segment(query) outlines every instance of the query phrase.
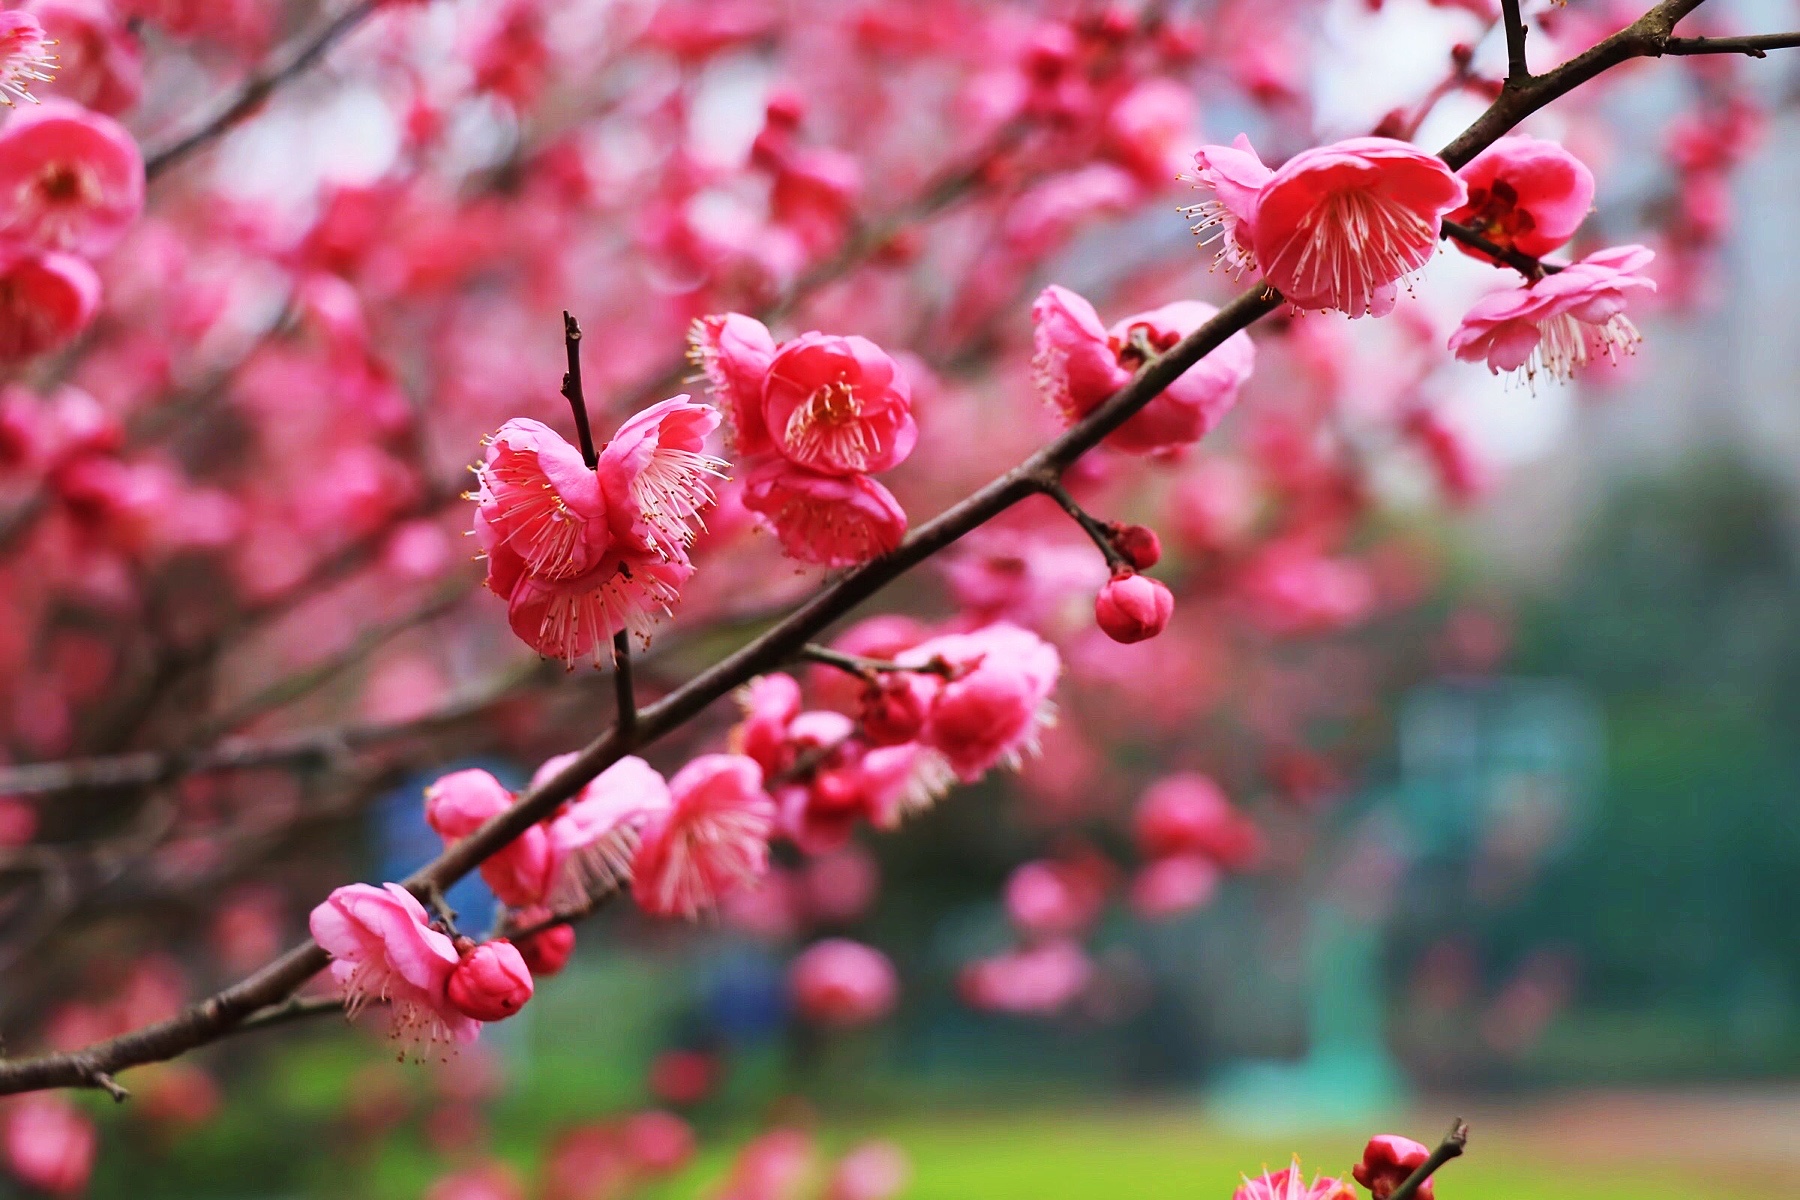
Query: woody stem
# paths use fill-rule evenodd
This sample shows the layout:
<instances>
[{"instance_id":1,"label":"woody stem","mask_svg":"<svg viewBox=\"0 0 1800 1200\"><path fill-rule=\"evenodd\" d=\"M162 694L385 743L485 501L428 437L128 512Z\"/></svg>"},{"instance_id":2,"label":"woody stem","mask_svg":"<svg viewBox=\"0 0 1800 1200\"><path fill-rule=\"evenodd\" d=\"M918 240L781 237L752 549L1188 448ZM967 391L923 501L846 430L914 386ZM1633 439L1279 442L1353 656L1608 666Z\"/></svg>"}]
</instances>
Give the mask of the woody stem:
<instances>
[{"instance_id":1,"label":"woody stem","mask_svg":"<svg viewBox=\"0 0 1800 1200\"><path fill-rule=\"evenodd\" d=\"M563 379L561 392L571 405L577 431L580 448L584 461L590 469L597 466L597 455L583 392L579 352L582 335L581 329L572 314L565 310L563 314L564 322L567 369Z\"/></svg>"},{"instance_id":2,"label":"woody stem","mask_svg":"<svg viewBox=\"0 0 1800 1200\"><path fill-rule=\"evenodd\" d=\"M1055 501L1088 536L1101 551L1111 571L1132 570L1132 565L1115 544L1108 526L1084 510L1058 479L1040 480L1040 490Z\"/></svg>"}]
</instances>

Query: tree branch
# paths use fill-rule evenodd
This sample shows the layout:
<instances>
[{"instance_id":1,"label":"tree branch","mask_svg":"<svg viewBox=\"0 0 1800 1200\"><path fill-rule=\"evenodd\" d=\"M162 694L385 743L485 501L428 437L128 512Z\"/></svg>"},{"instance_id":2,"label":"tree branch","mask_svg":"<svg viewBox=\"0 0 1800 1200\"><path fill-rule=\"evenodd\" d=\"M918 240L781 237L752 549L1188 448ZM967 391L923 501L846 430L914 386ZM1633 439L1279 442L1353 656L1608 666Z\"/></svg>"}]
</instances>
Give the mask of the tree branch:
<instances>
[{"instance_id":1,"label":"tree branch","mask_svg":"<svg viewBox=\"0 0 1800 1200\"><path fill-rule=\"evenodd\" d=\"M1104 523L1086 512L1058 480L1045 481L1042 492L1055 501L1087 535L1101 551L1109 569L1115 572L1123 568L1129 569L1131 565L1115 544Z\"/></svg>"},{"instance_id":2,"label":"tree branch","mask_svg":"<svg viewBox=\"0 0 1800 1200\"><path fill-rule=\"evenodd\" d=\"M1501 0L1502 16L1508 55L1508 70L1505 83L1508 88L1519 86L1529 82L1531 78L1526 55L1526 40L1528 31L1523 19L1519 0Z\"/></svg>"},{"instance_id":3,"label":"tree branch","mask_svg":"<svg viewBox=\"0 0 1800 1200\"><path fill-rule=\"evenodd\" d=\"M1741 54L1760 59L1766 57L1767 50L1793 48L1800 48L1800 31L1733 37L1672 37L1667 40L1662 53L1670 55Z\"/></svg>"},{"instance_id":4,"label":"tree branch","mask_svg":"<svg viewBox=\"0 0 1800 1200\"><path fill-rule=\"evenodd\" d=\"M320 60L332 46L350 33L383 5L384 0L360 0L275 64L260 71L249 79L209 117L191 131L147 156L145 167L147 177L153 179L252 115L281 86L309 69Z\"/></svg>"},{"instance_id":5,"label":"tree branch","mask_svg":"<svg viewBox=\"0 0 1800 1200\"><path fill-rule=\"evenodd\" d=\"M639 713L634 730L611 727L575 755L571 762L405 881L421 897L454 883L551 812L617 759L690 721L746 681L791 659L813 638L901 575L1021 500L1057 482L1063 472L1225 340L1278 308L1283 300L1276 290L1260 283L1224 305L1214 317L1145 365L1127 385L1023 462L911 532L893 553L853 568L761 635ZM172 1018L77 1051L0 1061L0 1095L53 1087L93 1086L95 1074L166 1059L216 1039L260 1009L280 1003L330 962L327 953L308 940L250 977ZM1483 115L1440 153L1453 169L1461 166L1528 115L1619 62L1663 53L1675 23L1703 0L1664 0L1631 26L1544 75L1504 92ZM1444 1161L1460 1152L1460 1142L1433 1154ZM1413 1194L1403 1185L1392 1200L1407 1200Z\"/></svg>"},{"instance_id":6,"label":"tree branch","mask_svg":"<svg viewBox=\"0 0 1800 1200\"><path fill-rule=\"evenodd\" d=\"M1477 232L1459 223L1444 221L1441 227L1442 236L1455 240L1480 251L1498 262L1513 268L1530 280L1537 280L1547 274L1557 273L1565 269L1564 265L1547 262L1522 253L1515 249L1500 246Z\"/></svg>"}]
</instances>

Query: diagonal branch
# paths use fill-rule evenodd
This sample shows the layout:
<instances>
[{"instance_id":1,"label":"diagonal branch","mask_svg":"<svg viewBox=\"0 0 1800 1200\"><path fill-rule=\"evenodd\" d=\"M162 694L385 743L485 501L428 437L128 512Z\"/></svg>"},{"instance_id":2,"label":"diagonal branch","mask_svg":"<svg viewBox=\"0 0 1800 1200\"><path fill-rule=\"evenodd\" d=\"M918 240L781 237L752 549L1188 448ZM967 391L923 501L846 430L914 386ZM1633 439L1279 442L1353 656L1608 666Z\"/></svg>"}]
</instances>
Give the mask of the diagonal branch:
<instances>
[{"instance_id":1,"label":"diagonal branch","mask_svg":"<svg viewBox=\"0 0 1800 1200\"><path fill-rule=\"evenodd\" d=\"M332 46L349 34L383 5L384 0L360 0L277 63L260 71L248 80L210 116L188 133L146 156L146 175L153 179L240 123L258 110L279 87L308 70L322 58Z\"/></svg>"},{"instance_id":2,"label":"diagonal branch","mask_svg":"<svg viewBox=\"0 0 1800 1200\"><path fill-rule=\"evenodd\" d=\"M449 886L511 842L625 754L648 745L697 716L755 675L774 669L797 654L814 637L901 575L1026 497L1039 492L1225 340L1280 307L1283 299L1274 289L1258 284L1224 305L1214 317L1147 364L1126 386L1027 459L911 533L893 553L850 570L770 629L639 713L634 730L611 727L577 754L570 763L404 882L420 897ZM330 961L323 948L308 940L254 974L173 1018L76 1051L0 1061L0 1095L53 1087L93 1086L95 1075L171 1058L224 1035L257 1011L282 1002ZM1439 153L1453 168L1461 166L1526 116L1619 63L1664 52L1675 23L1703 0L1665 0L1628 27L1544 75L1505 91L1481 117ZM1439 1149L1446 1159L1461 1149Z\"/></svg>"},{"instance_id":3,"label":"diagonal branch","mask_svg":"<svg viewBox=\"0 0 1800 1200\"><path fill-rule=\"evenodd\" d=\"M1450 1130L1425 1162L1421 1165L1389 1194L1387 1200L1411 1200L1439 1168L1452 1159L1461 1156L1465 1150L1469 1134L1469 1127L1463 1119L1457 1118L1453 1122Z\"/></svg>"},{"instance_id":4,"label":"diagonal branch","mask_svg":"<svg viewBox=\"0 0 1800 1200\"><path fill-rule=\"evenodd\" d=\"M1662 53L1673 55L1740 54L1764 59L1768 50L1794 48L1800 48L1800 31L1731 37L1670 37Z\"/></svg>"}]
</instances>

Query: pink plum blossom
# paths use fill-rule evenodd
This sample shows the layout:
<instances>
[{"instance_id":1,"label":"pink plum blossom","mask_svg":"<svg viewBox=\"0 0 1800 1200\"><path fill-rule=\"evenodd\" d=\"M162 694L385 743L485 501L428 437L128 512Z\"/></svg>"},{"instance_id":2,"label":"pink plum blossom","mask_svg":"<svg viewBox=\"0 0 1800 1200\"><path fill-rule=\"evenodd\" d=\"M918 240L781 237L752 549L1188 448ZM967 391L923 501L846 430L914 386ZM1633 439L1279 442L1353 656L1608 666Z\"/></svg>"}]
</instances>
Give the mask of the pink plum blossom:
<instances>
[{"instance_id":1,"label":"pink plum blossom","mask_svg":"<svg viewBox=\"0 0 1800 1200\"><path fill-rule=\"evenodd\" d=\"M1502 290L1481 298L1467 313L1447 344L1460 361L1486 361L1491 373L1521 372L1531 380L1541 371L1566 381L1593 356L1603 354L1615 364L1621 351L1631 352L1642 338L1625 312L1629 293L1656 290L1656 283L1641 273L1655 255L1651 250L1635 244L1597 251L1569 267L1519 287Z\"/></svg>"},{"instance_id":2,"label":"pink plum blossom","mask_svg":"<svg viewBox=\"0 0 1800 1200\"><path fill-rule=\"evenodd\" d=\"M534 979L554 976L561 971L574 951L576 937L574 929L568 924L556 924L525 937L515 937L514 943L523 961ZM532 906L517 911L514 920L516 927L525 928L539 924L552 916L551 910L543 906Z\"/></svg>"},{"instance_id":3,"label":"pink plum blossom","mask_svg":"<svg viewBox=\"0 0 1800 1200\"><path fill-rule=\"evenodd\" d=\"M887 471L910 455L917 436L907 380L887 354L865 338L808 333L783 344L770 364L764 388L762 411L764 423L776 449L791 462L815 472L839 477Z\"/></svg>"},{"instance_id":4,"label":"pink plum blossom","mask_svg":"<svg viewBox=\"0 0 1800 1200\"><path fill-rule=\"evenodd\" d=\"M1072 425L1129 382L1136 369L1150 356L1164 352L1216 314L1214 307L1197 301L1180 301L1124 319L1106 331L1093 307L1084 298L1056 284L1046 289L1033 304L1034 376L1040 394ZM1254 368L1254 344L1240 331L1198 362L1109 437L1107 443L1127 452L1143 453L1198 441L1235 405L1239 389Z\"/></svg>"},{"instance_id":5,"label":"pink plum blossom","mask_svg":"<svg viewBox=\"0 0 1800 1200\"><path fill-rule=\"evenodd\" d=\"M1141 869L1130 885L1130 901L1133 911L1146 920L1162 920L1202 907L1212 899L1219 881L1219 870L1210 859L1201 855L1184 853L1158 858Z\"/></svg>"},{"instance_id":6,"label":"pink plum blossom","mask_svg":"<svg viewBox=\"0 0 1800 1200\"><path fill-rule=\"evenodd\" d=\"M893 1009L898 993L898 980L893 966L886 956L871 947L846 939L832 938L815 943L794 960L788 977L796 1009L805 1019L820 1024L841 1027L864 1025L880 1019Z\"/></svg>"},{"instance_id":7,"label":"pink plum blossom","mask_svg":"<svg viewBox=\"0 0 1800 1200\"><path fill-rule=\"evenodd\" d=\"M897 549L907 530L907 516L891 492L867 475L822 474L776 458L755 469L746 482L743 503L773 531L789 557L827 567L853 566Z\"/></svg>"},{"instance_id":8,"label":"pink plum blossom","mask_svg":"<svg viewBox=\"0 0 1800 1200\"><path fill-rule=\"evenodd\" d=\"M541 422L520 417L504 424L488 443L485 460L478 473L476 534L491 557L499 548L518 559L529 573L551 581L579 576L594 567L610 548L612 539L606 499L597 470L587 466L579 450Z\"/></svg>"},{"instance_id":9,"label":"pink plum blossom","mask_svg":"<svg viewBox=\"0 0 1800 1200\"><path fill-rule=\"evenodd\" d=\"M1266 1172L1255 1179L1245 1176L1242 1183L1233 1193L1232 1200L1354 1200L1355 1192L1348 1183L1332 1177L1317 1177L1310 1183L1304 1181L1297 1157L1290 1167L1274 1173Z\"/></svg>"},{"instance_id":10,"label":"pink plum blossom","mask_svg":"<svg viewBox=\"0 0 1800 1200\"><path fill-rule=\"evenodd\" d=\"M703 452L706 437L721 423L718 411L680 396L655 404L628 419L599 454L596 470L617 537L672 558L682 556L694 537L701 513L716 499L706 479L722 475L724 461Z\"/></svg>"},{"instance_id":11,"label":"pink plum blossom","mask_svg":"<svg viewBox=\"0 0 1800 1200\"><path fill-rule=\"evenodd\" d=\"M546 823L554 892L566 899L584 899L604 893L630 877L631 860L644 826L668 810L672 802L669 787L661 775L640 757L625 755L587 783L580 792ZM533 778L534 786L551 776L576 755L566 755L548 760Z\"/></svg>"},{"instance_id":12,"label":"pink plum blossom","mask_svg":"<svg viewBox=\"0 0 1800 1200\"><path fill-rule=\"evenodd\" d=\"M826 1185L823 1200L892 1200L904 1190L910 1174L910 1164L904 1150L891 1142L875 1140L861 1143L845 1153L833 1169Z\"/></svg>"},{"instance_id":13,"label":"pink plum blossom","mask_svg":"<svg viewBox=\"0 0 1800 1200\"><path fill-rule=\"evenodd\" d=\"M19 100L35 104L40 101L32 90L35 84L54 82L58 57L49 50L54 43L36 16L28 12L0 11L0 103L12 108Z\"/></svg>"},{"instance_id":14,"label":"pink plum blossom","mask_svg":"<svg viewBox=\"0 0 1800 1200\"><path fill-rule=\"evenodd\" d=\"M1421 1143L1399 1135L1383 1134L1372 1138L1365 1148L1361 1161L1352 1170L1353 1178L1370 1191L1372 1200L1386 1200L1393 1191L1430 1158L1430 1150ZM1427 1177L1414 1194L1421 1200L1433 1200L1433 1180Z\"/></svg>"},{"instance_id":15,"label":"pink plum blossom","mask_svg":"<svg viewBox=\"0 0 1800 1200\"><path fill-rule=\"evenodd\" d=\"M1134 831L1140 851L1150 860L1185 854L1197 854L1227 870L1242 870L1254 864L1261 854L1262 838L1257 826L1233 807L1221 788L1206 775L1191 772L1168 775L1147 789L1134 815Z\"/></svg>"},{"instance_id":16,"label":"pink plum blossom","mask_svg":"<svg viewBox=\"0 0 1800 1200\"><path fill-rule=\"evenodd\" d=\"M723 411L733 450L744 459L773 451L762 413L763 387L778 347L768 329L759 321L736 312L697 318L689 334L689 357L704 374L710 390Z\"/></svg>"},{"instance_id":17,"label":"pink plum blossom","mask_svg":"<svg viewBox=\"0 0 1800 1200\"><path fill-rule=\"evenodd\" d=\"M87 328L99 308L102 284L91 266L83 259L64 253L33 253L13 248L0 248L0 363L15 363L62 345Z\"/></svg>"},{"instance_id":18,"label":"pink plum blossom","mask_svg":"<svg viewBox=\"0 0 1800 1200\"><path fill-rule=\"evenodd\" d=\"M633 896L643 910L657 915L694 917L725 893L766 873L768 862L768 841L775 819L775 804L763 789L763 772L754 760L741 755L707 754L692 760L670 780L671 806L648 821L632 861Z\"/></svg>"},{"instance_id":19,"label":"pink plum blossom","mask_svg":"<svg viewBox=\"0 0 1800 1200\"><path fill-rule=\"evenodd\" d=\"M446 996L450 1004L465 1017L484 1022L503 1020L517 1013L533 994L532 976L519 952L510 941L502 938L482 943L466 951L448 977Z\"/></svg>"},{"instance_id":20,"label":"pink plum blossom","mask_svg":"<svg viewBox=\"0 0 1800 1200\"><path fill-rule=\"evenodd\" d=\"M1098 916L1105 899L1105 882L1073 865L1049 860L1035 860L1019 865L1009 877L1004 890L1004 900L1009 918L1022 935L1038 939L1077 936L1084 933Z\"/></svg>"},{"instance_id":21,"label":"pink plum blossom","mask_svg":"<svg viewBox=\"0 0 1800 1200\"><path fill-rule=\"evenodd\" d=\"M425 789L426 821L450 846L473 833L489 820L512 806L514 796L489 773L479 769L465 769L440 778ZM509 905L526 906L544 903L553 885L557 866L550 839L542 825L533 825L482 863L479 873L498 898Z\"/></svg>"},{"instance_id":22,"label":"pink plum blossom","mask_svg":"<svg viewBox=\"0 0 1800 1200\"><path fill-rule=\"evenodd\" d=\"M64 1096L53 1092L40 1092L16 1099L0 1116L0 1144L8 1168L18 1180L47 1194L61 1196L82 1194L86 1189L97 1149L98 1137L92 1121Z\"/></svg>"},{"instance_id":23,"label":"pink plum blossom","mask_svg":"<svg viewBox=\"0 0 1800 1200\"><path fill-rule=\"evenodd\" d=\"M490 550L489 588L508 598L508 622L516 635L540 654L572 665L583 658L598 663L611 654L613 635L625 631L647 646L656 620L671 613L694 567L683 560L664 560L660 556L614 553L584 574L562 579L548 579L524 573Z\"/></svg>"},{"instance_id":24,"label":"pink plum blossom","mask_svg":"<svg viewBox=\"0 0 1800 1200\"><path fill-rule=\"evenodd\" d=\"M1565 244L1589 213L1595 191L1594 176L1582 162L1558 144L1522 135L1499 139L1457 172L1468 190L1467 202L1447 215L1446 219L1466 226L1497 245L1537 258ZM1456 241L1459 251L1486 260L1485 253Z\"/></svg>"},{"instance_id":25,"label":"pink plum blossom","mask_svg":"<svg viewBox=\"0 0 1800 1200\"><path fill-rule=\"evenodd\" d=\"M450 976L461 960L449 936L433 928L424 907L406 889L390 882L378 888L363 883L340 887L312 911L309 924L313 938L332 956L331 973L344 995L347 1011L354 1015L369 1002L387 1002L393 1034L405 1044L421 1049L442 1042L469 1042L478 1036L478 1023L452 1005L446 993Z\"/></svg>"},{"instance_id":26,"label":"pink plum blossom","mask_svg":"<svg viewBox=\"0 0 1800 1200\"><path fill-rule=\"evenodd\" d=\"M47 35L56 40L56 82L47 90L97 112L116 115L135 106L143 88L143 51L117 12L102 0L32 0L30 11L40 21Z\"/></svg>"},{"instance_id":27,"label":"pink plum blossom","mask_svg":"<svg viewBox=\"0 0 1800 1200\"><path fill-rule=\"evenodd\" d=\"M1442 217L1467 199L1463 184L1441 160L1393 138L1353 138L1300 152L1273 173L1257 195L1251 230L1256 262L1263 275L1298 310L1338 310L1350 316L1383 315L1393 307L1396 282L1425 266L1436 246Z\"/></svg>"},{"instance_id":28,"label":"pink plum blossom","mask_svg":"<svg viewBox=\"0 0 1800 1200\"><path fill-rule=\"evenodd\" d=\"M660 1174L676 1171L693 1157L696 1139L691 1126L680 1117L666 1111L650 1110L631 1115L620 1130L626 1154L639 1170Z\"/></svg>"},{"instance_id":29,"label":"pink plum blossom","mask_svg":"<svg viewBox=\"0 0 1800 1200\"><path fill-rule=\"evenodd\" d=\"M1092 977L1092 963L1079 945L1070 940L1051 940L1030 948L1017 950L968 964L959 975L958 990L965 1002L981 1010L1024 1015L1052 1015L1068 1007L1087 987Z\"/></svg>"},{"instance_id":30,"label":"pink plum blossom","mask_svg":"<svg viewBox=\"0 0 1800 1200\"><path fill-rule=\"evenodd\" d=\"M1129 644L1154 638L1165 630L1173 613L1173 597L1167 586L1156 580L1130 571L1121 571L1101 589L1094 605L1097 626L1114 641Z\"/></svg>"},{"instance_id":31,"label":"pink plum blossom","mask_svg":"<svg viewBox=\"0 0 1800 1200\"><path fill-rule=\"evenodd\" d=\"M1246 135L1240 133L1231 146L1205 145L1195 152L1196 185L1213 193L1213 198L1181 210L1193 221L1193 231L1205 244L1216 239L1221 243L1215 259L1215 268L1222 265L1235 277L1256 266L1251 223L1261 191L1273 174L1254 150Z\"/></svg>"},{"instance_id":32,"label":"pink plum blossom","mask_svg":"<svg viewBox=\"0 0 1800 1200\"><path fill-rule=\"evenodd\" d=\"M998 763L1014 767L1035 749L1040 731L1053 721L1054 708L1050 698L1062 665L1057 649L1029 631L1003 621L969 633L952 634L930 639L901 655L898 662L923 667L940 658L953 669L953 677L938 688L920 741L943 756L955 774L965 782L973 782Z\"/></svg>"},{"instance_id":33,"label":"pink plum blossom","mask_svg":"<svg viewBox=\"0 0 1800 1200\"><path fill-rule=\"evenodd\" d=\"M144 163L134 140L116 121L64 100L51 99L14 115L0 131L0 236L40 249L100 257L117 245L142 212L145 193Z\"/></svg>"}]
</instances>

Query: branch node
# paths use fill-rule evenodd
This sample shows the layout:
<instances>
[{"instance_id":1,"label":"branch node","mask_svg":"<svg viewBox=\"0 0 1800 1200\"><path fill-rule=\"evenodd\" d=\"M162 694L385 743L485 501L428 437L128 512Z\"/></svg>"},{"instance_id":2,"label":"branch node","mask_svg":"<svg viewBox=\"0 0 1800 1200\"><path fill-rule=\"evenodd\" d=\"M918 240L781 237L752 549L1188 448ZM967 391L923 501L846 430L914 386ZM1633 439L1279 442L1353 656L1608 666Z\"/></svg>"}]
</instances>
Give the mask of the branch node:
<instances>
[{"instance_id":1,"label":"branch node","mask_svg":"<svg viewBox=\"0 0 1800 1200\"><path fill-rule=\"evenodd\" d=\"M130 1098L131 1093L123 1086L109 1073L95 1068L88 1077L92 1086L107 1092L115 1102L122 1103Z\"/></svg>"}]
</instances>

